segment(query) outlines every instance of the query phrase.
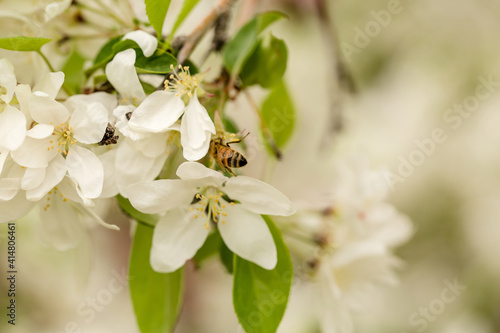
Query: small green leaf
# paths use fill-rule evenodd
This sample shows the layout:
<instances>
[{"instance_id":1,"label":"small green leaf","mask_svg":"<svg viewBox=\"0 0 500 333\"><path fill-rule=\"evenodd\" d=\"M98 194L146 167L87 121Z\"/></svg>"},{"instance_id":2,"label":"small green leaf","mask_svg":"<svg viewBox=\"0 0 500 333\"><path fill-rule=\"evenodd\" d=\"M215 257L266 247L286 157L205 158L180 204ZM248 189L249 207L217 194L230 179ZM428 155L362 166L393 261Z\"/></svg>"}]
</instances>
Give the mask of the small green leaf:
<instances>
[{"instance_id":1,"label":"small green leaf","mask_svg":"<svg viewBox=\"0 0 500 333\"><path fill-rule=\"evenodd\" d=\"M284 82L281 82L273 88L273 89L262 105L261 112L263 118L267 126L270 130L273 136L275 142L278 147L281 148L286 144L291 137L294 129L296 115L294 107Z\"/></svg>"},{"instance_id":2,"label":"small green leaf","mask_svg":"<svg viewBox=\"0 0 500 333\"><path fill-rule=\"evenodd\" d=\"M139 54L136 59L135 66L138 74L165 74L171 72L172 70L170 67L171 65L176 66L177 62L176 58L171 54L169 53L155 54L148 58L143 55L142 52L138 52Z\"/></svg>"},{"instance_id":3,"label":"small green leaf","mask_svg":"<svg viewBox=\"0 0 500 333\"><path fill-rule=\"evenodd\" d=\"M202 247L198 250L193 259L198 267L201 267L202 262L214 255L220 250L222 243L223 245L222 239L218 231L215 231L208 236L205 242Z\"/></svg>"},{"instance_id":4,"label":"small green leaf","mask_svg":"<svg viewBox=\"0 0 500 333\"><path fill-rule=\"evenodd\" d=\"M140 81L142 87L145 93L148 95L156 91L156 87L146 82L142 81Z\"/></svg>"},{"instance_id":5,"label":"small green leaf","mask_svg":"<svg viewBox=\"0 0 500 333\"><path fill-rule=\"evenodd\" d=\"M240 77L244 86L248 86L258 84L265 88L269 88L279 83L285 72L287 64L287 47L283 40L277 38L269 34L267 37L259 41L254 51L246 62L240 74Z\"/></svg>"},{"instance_id":6,"label":"small green leaf","mask_svg":"<svg viewBox=\"0 0 500 333\"><path fill-rule=\"evenodd\" d=\"M143 213L134 208L131 204L129 200L125 198L120 195L117 195L117 197L118 203L121 209L128 215L136 220L141 223L141 222L149 225L152 226L156 225L157 222L159 218L157 215L152 215Z\"/></svg>"},{"instance_id":7,"label":"small green leaf","mask_svg":"<svg viewBox=\"0 0 500 333\"><path fill-rule=\"evenodd\" d=\"M183 6L177 18L176 22L175 22L169 37L169 40L172 40L174 34L179 27L187 16L188 16L192 9L196 6L199 1L200 0L184 0Z\"/></svg>"},{"instance_id":8,"label":"small green leaf","mask_svg":"<svg viewBox=\"0 0 500 333\"><path fill-rule=\"evenodd\" d=\"M278 12L267 12L258 15L239 30L236 34L233 39L226 44L223 55L223 62L227 69L231 72L233 76L239 74L241 69L257 45L260 34L272 23L282 18L287 17L283 14Z\"/></svg>"},{"instance_id":9,"label":"small green leaf","mask_svg":"<svg viewBox=\"0 0 500 333\"><path fill-rule=\"evenodd\" d=\"M135 232L130 262L129 276L131 297L138 325L140 329L141 333L158 333L173 332L181 307L183 291L183 273L182 268L172 273L157 273L151 268L149 259L153 233L154 229L143 224L139 223Z\"/></svg>"},{"instance_id":10,"label":"small green leaf","mask_svg":"<svg viewBox=\"0 0 500 333\"><path fill-rule=\"evenodd\" d=\"M8 50L17 51L40 51L41 47L47 43L51 41L51 39L42 37L35 37L18 36L14 37L0 38L0 48Z\"/></svg>"},{"instance_id":11,"label":"small green leaf","mask_svg":"<svg viewBox=\"0 0 500 333\"><path fill-rule=\"evenodd\" d=\"M111 39L102 47L94 60L94 64L100 63L101 62L105 59L109 58L112 54L113 50L113 46L119 42L120 42L124 35L120 35Z\"/></svg>"},{"instance_id":12,"label":"small green leaf","mask_svg":"<svg viewBox=\"0 0 500 333\"><path fill-rule=\"evenodd\" d=\"M62 70L65 75L64 85L74 94L75 94L80 92L84 77L82 71L85 60L75 49L72 53L66 62Z\"/></svg>"},{"instance_id":13,"label":"small green leaf","mask_svg":"<svg viewBox=\"0 0 500 333\"><path fill-rule=\"evenodd\" d=\"M171 1L169 0L145 0L146 12L150 22L154 28L157 33L158 39L160 39L162 35L162 30L163 26L169 6Z\"/></svg>"},{"instance_id":14,"label":"small green leaf","mask_svg":"<svg viewBox=\"0 0 500 333\"><path fill-rule=\"evenodd\" d=\"M280 232L269 217L263 216L273 236L277 248L278 258L277 266L272 270L266 270L255 264L235 256L234 273L233 298L235 311L241 324L247 333L275 333L284 314L289 296L293 274L293 268L288 249L284 243L282 238Z\"/></svg>"},{"instance_id":15,"label":"small green leaf","mask_svg":"<svg viewBox=\"0 0 500 333\"><path fill-rule=\"evenodd\" d=\"M233 252L228 248L224 242L221 243L220 252L220 257L221 261L229 274L233 274L234 266L234 258L235 256Z\"/></svg>"}]
</instances>

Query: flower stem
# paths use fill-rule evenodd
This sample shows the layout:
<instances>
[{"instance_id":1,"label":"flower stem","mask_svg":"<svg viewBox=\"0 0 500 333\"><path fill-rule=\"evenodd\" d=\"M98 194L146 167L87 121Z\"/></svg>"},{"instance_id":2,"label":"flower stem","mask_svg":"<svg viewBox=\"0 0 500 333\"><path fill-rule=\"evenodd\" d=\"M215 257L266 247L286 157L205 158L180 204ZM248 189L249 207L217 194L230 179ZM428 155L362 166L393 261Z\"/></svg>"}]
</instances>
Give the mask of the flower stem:
<instances>
[{"instance_id":1,"label":"flower stem","mask_svg":"<svg viewBox=\"0 0 500 333\"><path fill-rule=\"evenodd\" d=\"M51 72L56 72L56 71L51 64L48 59L41 51L42 50L38 50L37 52L42 58L44 60L48 67ZM69 89L66 85L65 87L65 83L63 83L62 88L70 97L72 94L71 89Z\"/></svg>"}]
</instances>

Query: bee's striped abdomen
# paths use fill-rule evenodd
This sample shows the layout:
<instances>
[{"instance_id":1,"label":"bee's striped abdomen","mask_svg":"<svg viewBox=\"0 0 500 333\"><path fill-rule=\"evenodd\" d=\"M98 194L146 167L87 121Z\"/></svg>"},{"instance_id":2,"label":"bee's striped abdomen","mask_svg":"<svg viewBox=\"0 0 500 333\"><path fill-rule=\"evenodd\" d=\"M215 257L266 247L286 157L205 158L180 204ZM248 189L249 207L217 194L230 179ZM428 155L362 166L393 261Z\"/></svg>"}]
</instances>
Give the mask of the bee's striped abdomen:
<instances>
[{"instance_id":1,"label":"bee's striped abdomen","mask_svg":"<svg viewBox=\"0 0 500 333\"><path fill-rule=\"evenodd\" d=\"M237 152L235 152L228 158L227 162L229 166L229 167L236 168L242 167L246 165L247 163L247 161L243 155Z\"/></svg>"}]
</instances>

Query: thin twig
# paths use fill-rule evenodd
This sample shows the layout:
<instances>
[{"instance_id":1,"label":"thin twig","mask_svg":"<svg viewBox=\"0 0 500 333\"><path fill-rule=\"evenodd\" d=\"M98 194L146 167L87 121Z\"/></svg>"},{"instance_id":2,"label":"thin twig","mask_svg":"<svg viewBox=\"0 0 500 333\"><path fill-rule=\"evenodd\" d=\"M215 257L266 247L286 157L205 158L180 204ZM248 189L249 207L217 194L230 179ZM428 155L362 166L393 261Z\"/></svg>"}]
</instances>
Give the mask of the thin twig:
<instances>
[{"instance_id":1,"label":"thin twig","mask_svg":"<svg viewBox=\"0 0 500 333\"><path fill-rule=\"evenodd\" d=\"M355 92L356 88L352 75L340 52L339 43L335 27L328 14L328 8L325 0L317 0L316 3L317 14L321 24L321 29L322 35L328 56L332 61L329 71L331 72L329 86L330 106L329 118L327 121L327 127L321 143L322 149L328 149L329 145L336 133L340 132L343 127L343 117L342 112L345 92Z\"/></svg>"},{"instance_id":2,"label":"thin twig","mask_svg":"<svg viewBox=\"0 0 500 333\"><path fill-rule=\"evenodd\" d=\"M178 54L177 58L180 65L185 62L199 41L203 36L215 23L219 16L229 10L236 0L221 0L216 6L205 18L191 33L186 39L184 44Z\"/></svg>"},{"instance_id":3,"label":"thin twig","mask_svg":"<svg viewBox=\"0 0 500 333\"><path fill-rule=\"evenodd\" d=\"M279 160L283 157L280 149L278 148L271 131L267 125L259 110L259 108L251 95L246 88L243 91L245 95L252 108L255 112L259 118L261 127L262 133L265 139L269 145L275 156Z\"/></svg>"}]
</instances>

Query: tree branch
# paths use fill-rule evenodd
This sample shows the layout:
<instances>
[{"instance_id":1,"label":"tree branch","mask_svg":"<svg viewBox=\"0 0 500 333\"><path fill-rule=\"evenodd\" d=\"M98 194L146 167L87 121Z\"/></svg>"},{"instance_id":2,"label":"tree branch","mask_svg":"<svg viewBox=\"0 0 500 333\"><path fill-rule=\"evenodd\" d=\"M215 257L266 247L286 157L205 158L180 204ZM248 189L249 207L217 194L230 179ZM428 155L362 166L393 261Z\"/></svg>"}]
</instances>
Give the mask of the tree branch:
<instances>
[{"instance_id":1,"label":"tree branch","mask_svg":"<svg viewBox=\"0 0 500 333\"><path fill-rule=\"evenodd\" d=\"M216 6L205 18L192 32L190 35L188 35L182 47L177 56L178 62L180 64L184 63L190 55L199 41L203 36L215 23L218 18L223 14L229 10L236 0L220 0Z\"/></svg>"}]
</instances>

